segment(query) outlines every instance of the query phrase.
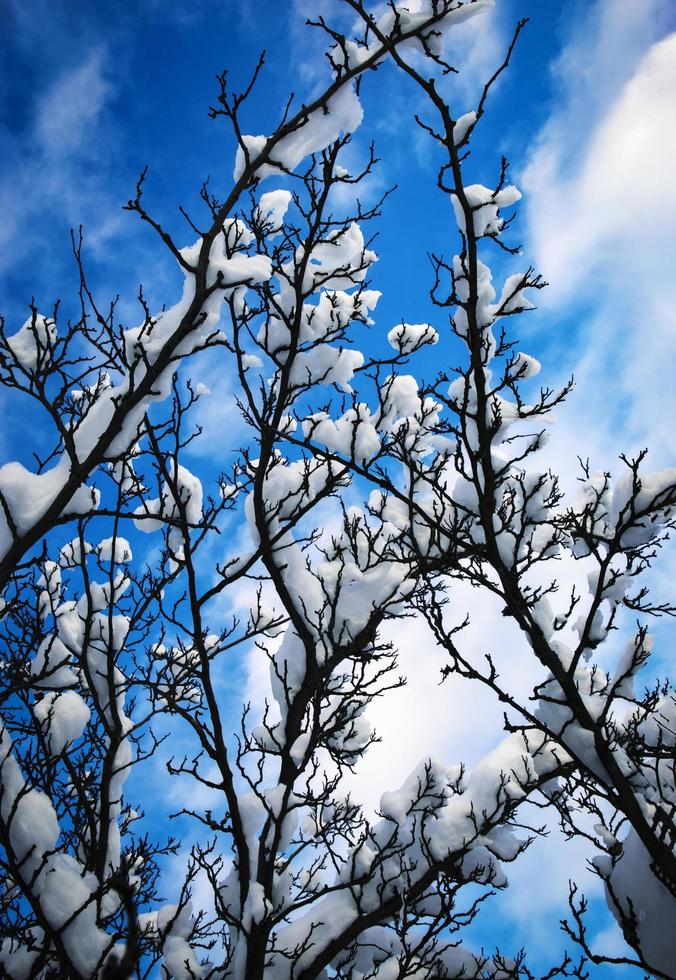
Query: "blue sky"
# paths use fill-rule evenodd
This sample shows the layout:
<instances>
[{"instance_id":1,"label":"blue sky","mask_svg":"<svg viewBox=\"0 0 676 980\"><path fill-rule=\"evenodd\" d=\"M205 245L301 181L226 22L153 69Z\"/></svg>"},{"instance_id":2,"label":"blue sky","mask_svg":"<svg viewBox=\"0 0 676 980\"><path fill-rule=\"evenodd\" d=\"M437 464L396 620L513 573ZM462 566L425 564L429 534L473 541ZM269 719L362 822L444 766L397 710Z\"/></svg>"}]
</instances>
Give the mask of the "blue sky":
<instances>
[{"instance_id":1,"label":"blue sky","mask_svg":"<svg viewBox=\"0 0 676 980\"><path fill-rule=\"evenodd\" d=\"M574 371L579 385L553 431L548 460L572 485L575 455L589 455L601 466L612 466L618 451L650 444L655 467L673 462L675 285L676 169L676 9L670 0L497 0L495 11L459 30L450 58L462 71L447 87L458 115L472 107L480 84L498 62L518 16L531 17L508 75L501 81L478 137L471 180L490 184L501 152L512 160L512 177L526 194L513 235L552 286L522 331L523 347L543 360L546 383L555 384ZM209 175L218 191L228 187L235 152L227 129L206 116L216 92L215 74L227 66L234 84L245 83L262 46L269 51L265 72L246 113L247 132L270 132L290 91L307 98L325 77L320 37L302 27L304 15L335 12L337 0L192 0L132 0L94 4L80 0L3 0L0 48L0 306L11 330L23 321L32 295L43 309L62 296L66 312L76 298L68 228L84 224L91 278L101 298L119 293L123 323L132 327L138 316L133 300L141 281L154 306L175 301L181 281L149 232L122 209L144 164L149 164L148 204L184 245L194 237L179 217L176 205L195 206L200 182ZM434 154L411 120L418 96L391 72L379 71L364 89L365 120L353 143L355 159L373 138L383 163L369 190L373 197L395 182L399 187L380 223L374 286L383 291L375 331L386 331L398 321L420 322L434 315L425 296L429 283L428 249L450 251L451 211L432 185ZM507 895L488 917L485 942L493 931L551 961L559 942L557 928L572 857L558 845L534 850L512 874L517 899ZM432 655L411 665L407 709L439 697L440 722L430 744L412 737L385 758L374 753L372 771L385 768L396 785L393 754L404 768L429 750L447 759L476 757L499 735L496 727L467 742L467 708L444 712L450 693L437 694L438 663ZM21 458L31 439L40 439L37 420L3 406L6 422L0 441L3 459ZM226 392L203 408L207 440L232 421ZM256 674L250 663L223 682L235 707L241 689L255 694ZM397 745L396 705L376 719L386 747ZM194 468L206 477L217 475L211 453L195 451ZM451 348L442 346L419 369L432 375ZM608 923L598 911L598 931Z\"/></svg>"},{"instance_id":2,"label":"blue sky","mask_svg":"<svg viewBox=\"0 0 676 980\"><path fill-rule=\"evenodd\" d=\"M47 303L68 281L67 237L70 226L86 225L93 267L102 283L128 295L139 278L163 295L167 284L157 265L158 252L147 233L139 233L133 219L119 212L144 164L150 164L149 196L167 222L180 229L175 205L194 203L201 179L210 175L216 187L224 188L230 174L232 143L226 128L207 119L207 108L216 95L215 74L227 65L234 84L245 81L262 46L268 53L265 75L249 106L248 120L256 131L269 131L290 91L303 95L322 82L323 72L320 34L302 28L303 14L337 5L206 0L188 5L156 0L135 1L122 4L55 3L9 3L2 43L3 79L0 106L0 136L4 164L1 191L5 219L2 235L12 248L4 249L0 273L6 313L18 316L32 290ZM495 98L496 119L486 121L487 142L498 139L513 152L522 152L543 122L552 93L547 67L560 30L554 4L529 2L518 8L534 18L522 44L517 65ZM411 203L420 204L421 175L427 162L421 140L410 141L410 88L382 71L364 98L371 115L368 135L387 159L378 178L383 186L396 182L402 186L387 218L394 226L409 221ZM470 86L499 54L502 35L518 16L514 3L497 10L495 34L470 70ZM417 239L424 226L420 222L402 256L408 261L420 251ZM519 114L502 126L509 104L519 105ZM411 275L411 295L419 294L417 275ZM429 190L425 201L436 205L436 194ZM124 242L123 255L115 246Z\"/></svg>"}]
</instances>

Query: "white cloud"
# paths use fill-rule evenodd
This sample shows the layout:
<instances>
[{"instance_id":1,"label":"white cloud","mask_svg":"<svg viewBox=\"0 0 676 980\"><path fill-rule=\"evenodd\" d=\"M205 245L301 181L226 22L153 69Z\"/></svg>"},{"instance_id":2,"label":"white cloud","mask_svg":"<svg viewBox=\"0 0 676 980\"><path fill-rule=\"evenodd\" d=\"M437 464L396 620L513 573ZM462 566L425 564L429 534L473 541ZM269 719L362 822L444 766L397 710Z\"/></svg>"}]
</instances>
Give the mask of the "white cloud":
<instances>
[{"instance_id":1,"label":"white cloud","mask_svg":"<svg viewBox=\"0 0 676 980\"><path fill-rule=\"evenodd\" d=\"M387 695L370 706L366 717L382 741L372 746L358 765L355 776L347 780L355 798L372 810L377 809L382 793L398 788L422 759L432 757L447 764L457 761L474 762L492 748L499 738L496 728L491 696L476 685L470 686L454 676L441 684L441 671L445 661L426 625L419 620L401 621L383 631L383 638L393 640L397 649L400 671L407 679L406 686ZM487 713L487 724L477 733L476 717Z\"/></svg>"},{"instance_id":2,"label":"white cloud","mask_svg":"<svg viewBox=\"0 0 676 980\"><path fill-rule=\"evenodd\" d=\"M42 99L37 112L34 132L38 151L45 155L61 157L73 153L81 153L89 148L91 153L91 136L104 106L112 92L112 87L104 76L104 58L101 50L94 50L83 64L60 77Z\"/></svg>"},{"instance_id":3,"label":"white cloud","mask_svg":"<svg viewBox=\"0 0 676 980\"><path fill-rule=\"evenodd\" d=\"M542 130L523 171L521 183L526 193L528 233L537 266L552 285L540 296L541 306L573 333L561 356L561 374L575 373L577 387L554 435L549 455L572 464L581 447L598 465L609 466L619 452L650 445L652 467L672 461L676 443L670 419L674 411L673 359L676 247L673 231L676 219L676 131L676 33L657 39L654 32L665 22L666 3L656 0L638 6L626 0L598 0L556 63L562 97ZM580 446L580 433L585 432L585 446Z\"/></svg>"},{"instance_id":4,"label":"white cloud","mask_svg":"<svg viewBox=\"0 0 676 980\"><path fill-rule=\"evenodd\" d=\"M581 122L587 127L604 113L620 89L633 74L648 48L668 32L671 6L669 0L644 0L639 5L631 0L595 0L595 2L571 4L562 14L561 27L568 37L558 57L552 62L551 69L558 96L554 111L543 132L549 139L557 134L563 138L568 158L574 157L578 149L584 151L585 141L567 140L564 122Z\"/></svg>"},{"instance_id":5,"label":"white cloud","mask_svg":"<svg viewBox=\"0 0 676 980\"><path fill-rule=\"evenodd\" d=\"M351 781L356 797L371 807L377 806L381 793L398 787L423 757L437 758L446 764L463 762L470 767L495 747L503 737L503 707L490 690L453 674L442 683L442 669L448 662L446 654L437 644L430 630L420 617L388 624L382 632L383 639L391 641L397 651L400 671L407 679L406 686L373 703L368 709L368 719L383 741L372 747L357 767L356 776ZM450 591L446 617L449 625L458 625L469 615L469 625L456 638L458 649L479 669L487 669L486 654L491 656L507 689L525 701L543 672L513 621L502 615L502 604L494 597L465 583L455 582Z\"/></svg>"},{"instance_id":6,"label":"white cloud","mask_svg":"<svg viewBox=\"0 0 676 980\"><path fill-rule=\"evenodd\" d=\"M524 173L525 188L531 196L530 219L532 238L545 275L552 279L552 292L568 294L575 286L603 274L614 273L619 256L625 260L620 273L628 286L635 274L648 273L663 261L663 247L673 240L673 220L676 215L676 186L672 180L676 162L676 133L672 124L676 113L676 33L652 45L590 134L585 133L585 119L563 120L559 126L550 126ZM566 145L585 148L580 165L571 172L567 165ZM565 125L565 135L558 131Z\"/></svg>"},{"instance_id":7,"label":"white cloud","mask_svg":"<svg viewBox=\"0 0 676 980\"><path fill-rule=\"evenodd\" d=\"M103 119L106 107L114 88L106 77L106 55L102 46L92 49L82 63L58 76L37 98L32 119L26 129L4 134L5 160L0 182L0 207L4 216L0 231L0 254L4 257L1 264L9 268L27 253L38 254L54 228L47 219L57 218L75 227L89 219L100 228L90 245L102 245L119 230L122 219L118 201L113 200L108 187L110 150L114 143L113 136ZM63 248L57 257L50 250L42 249L41 269L46 275L51 264L63 260Z\"/></svg>"}]
</instances>

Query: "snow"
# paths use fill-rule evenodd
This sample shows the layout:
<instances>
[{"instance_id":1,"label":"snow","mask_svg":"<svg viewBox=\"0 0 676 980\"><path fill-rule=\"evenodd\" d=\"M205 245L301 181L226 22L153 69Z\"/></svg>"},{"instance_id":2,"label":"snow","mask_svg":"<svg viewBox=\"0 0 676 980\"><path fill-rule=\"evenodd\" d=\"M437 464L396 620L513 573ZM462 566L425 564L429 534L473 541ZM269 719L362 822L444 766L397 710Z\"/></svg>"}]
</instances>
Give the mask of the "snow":
<instances>
[{"instance_id":1,"label":"snow","mask_svg":"<svg viewBox=\"0 0 676 980\"><path fill-rule=\"evenodd\" d=\"M271 264L268 255L248 255L245 250L253 240L251 231L240 222L232 219L215 239L211 250L208 281L222 285L208 296L200 314L192 318L192 325L180 342L174 344L174 363L159 374L149 394L141 399L122 419L119 433L111 441L103 456L118 465L119 457L130 451L138 438L139 428L151 404L165 399L170 394L172 376L181 358L189 355L215 334L222 305L238 282L259 283L270 278ZM181 300L140 326L124 330L124 344L130 370L114 385L97 385L85 412L73 430L74 449L80 462L87 460L110 425L118 406L138 387L167 344L172 342L194 298L195 286L193 274L186 271ZM51 468L40 474L32 473L18 462L10 462L0 468L0 491L6 500L11 517L9 524L3 508L0 512L0 556L6 554L14 538L12 522L18 535L26 534L43 516L71 479L70 461L65 452ZM53 325L47 319L37 317L34 325L29 321L7 342L18 360L29 367L37 363L41 338L52 337ZM69 515L87 514L98 508L99 491L83 485L75 489L62 514ZM182 251L187 261L196 259L202 245L200 241Z\"/></svg>"},{"instance_id":2,"label":"snow","mask_svg":"<svg viewBox=\"0 0 676 980\"><path fill-rule=\"evenodd\" d=\"M61 595L62 580L61 577L61 568L59 563L48 559L44 564L44 572L39 578L37 582L38 587L42 587L38 603L39 612L42 618L49 614L59 602Z\"/></svg>"},{"instance_id":3,"label":"snow","mask_svg":"<svg viewBox=\"0 0 676 980\"><path fill-rule=\"evenodd\" d=\"M7 339L7 344L19 365L28 372L34 372L39 368L44 369L50 361L53 348L57 338L57 329L54 320L39 314L35 313L25 321L16 333Z\"/></svg>"},{"instance_id":4,"label":"snow","mask_svg":"<svg viewBox=\"0 0 676 980\"><path fill-rule=\"evenodd\" d=\"M120 820L122 805L122 789L128 774L131 760L131 742L125 737L132 725L124 710L126 680L117 666L110 667L110 657L115 658L124 645L130 622L123 614L113 614L108 607L129 587L130 579L119 569L112 583L90 581L89 592L77 600L62 601L54 610L55 633L43 639L31 665L35 688L51 688L34 707L35 718L46 730L50 752L57 755L67 749L69 744L80 737L90 717L90 707L75 689L86 677L96 710L121 737L114 758L107 792L109 825L108 830L107 870L113 871L120 863ZM62 870L64 878L77 874L78 889L62 884L58 875L45 881L45 894L56 895L62 887L72 890L71 909L79 894L84 902L79 865L68 854L54 854L54 868ZM65 932L72 932L73 942L79 951L71 955L83 957L100 955L101 942L87 945L83 916L91 916L92 928L95 920L95 905L90 903ZM113 891L103 900L109 912L115 911L118 901ZM85 883L88 896L99 883L92 879L92 884ZM74 671L75 662L87 665L84 673ZM103 542L103 551L113 552L112 542ZM46 814L46 806L52 807L46 797L39 804ZM84 935L84 946L80 950L78 944ZM115 703L111 706L111 693Z\"/></svg>"},{"instance_id":5,"label":"snow","mask_svg":"<svg viewBox=\"0 0 676 980\"><path fill-rule=\"evenodd\" d=\"M31 672L34 679L33 683L38 687L64 688L74 685L77 681L77 676L74 671L69 665L71 661L71 653L58 636L50 635L43 639L31 664Z\"/></svg>"},{"instance_id":6,"label":"snow","mask_svg":"<svg viewBox=\"0 0 676 980\"><path fill-rule=\"evenodd\" d=\"M355 321L372 324L369 313L377 304L380 295L378 291L362 289L349 293L342 289L322 289L317 304L304 303L298 339L299 349L304 350L318 342L329 342L340 337L346 326ZM256 339L258 343L280 363L285 363L291 340L287 326L281 319L273 316L261 326ZM277 299L282 306L293 303L293 295L287 295L287 290L284 286ZM292 271L289 266L287 270L289 276ZM258 358L256 367L262 365Z\"/></svg>"},{"instance_id":7,"label":"snow","mask_svg":"<svg viewBox=\"0 0 676 980\"><path fill-rule=\"evenodd\" d=\"M169 481L163 480L159 497L146 500L135 509L136 516L134 523L137 529L146 533L151 533L164 527L166 522L182 519L181 510L189 527L198 526L202 518L203 489L200 480L183 465L176 466L173 460L168 460ZM182 560L183 550L183 530L174 526L169 526L168 537L169 548L176 560Z\"/></svg>"},{"instance_id":8,"label":"snow","mask_svg":"<svg viewBox=\"0 0 676 980\"><path fill-rule=\"evenodd\" d=\"M522 845L510 828L500 824L513 804L523 797L538 775L555 769L557 764L548 744L535 732L529 732L528 742L522 735L510 735L463 779L461 768L429 760L420 764L399 789L382 795L380 810L382 815L367 838L356 843L338 881L361 877L361 885L339 889L315 902L305 913L282 927L277 933L277 948L281 951L301 950L304 937L312 937L307 948L292 958L295 967L300 969L359 916L374 910L405 887L412 885L428 871L430 861L452 861L461 873L484 880L493 879L494 887L503 887L507 880L498 862L513 859ZM365 976L378 961L378 976L398 975L397 935L379 925L363 933L351 953L355 977ZM469 949L453 949L449 951L448 967L477 966ZM278 956L274 961L274 977L289 977L287 957ZM430 888L429 901L434 902L434 891ZM379 953L376 961L372 956L376 947Z\"/></svg>"},{"instance_id":9,"label":"snow","mask_svg":"<svg viewBox=\"0 0 676 980\"><path fill-rule=\"evenodd\" d=\"M59 563L62 568L74 568L80 566L83 556L82 552L83 550L80 537L73 539L61 548L59 555ZM84 544L84 555L92 553L92 545L85 541Z\"/></svg>"},{"instance_id":10,"label":"snow","mask_svg":"<svg viewBox=\"0 0 676 980\"><path fill-rule=\"evenodd\" d=\"M331 452L353 459L362 464L377 454L380 448L380 439L368 408L365 404L359 403L350 409L334 422L326 413L317 413L305 419L302 424L303 433L305 437L325 447Z\"/></svg>"},{"instance_id":11,"label":"snow","mask_svg":"<svg viewBox=\"0 0 676 980\"><path fill-rule=\"evenodd\" d=\"M54 928L58 928L73 916L73 922L60 933L63 944L76 969L84 976L93 976L112 939L96 926L96 903L91 899L98 883L73 857L55 849L60 833L56 814L47 796L35 789L27 789L18 764L14 756L12 742L3 723L0 728L0 817L8 825L10 845L20 863L19 874L28 882L46 920ZM11 976L24 977L20 970L27 960L21 953L7 952L3 944L0 957Z\"/></svg>"},{"instance_id":12,"label":"snow","mask_svg":"<svg viewBox=\"0 0 676 980\"><path fill-rule=\"evenodd\" d=\"M178 329L194 298L195 289L194 276L186 271L181 299L173 306L137 327L127 329L124 333L125 352L130 366L128 373L115 385L103 391L79 424L75 434L75 440L78 458L83 460L90 454L112 419L116 405L133 387L137 387ZM114 460L126 452L136 442L140 425L150 405L154 402L164 400L170 393L174 367L161 373L153 387L152 393L141 399L135 408L129 411L123 420L121 431L111 442L105 457ZM174 352L177 358L189 355L213 333L220 316L220 307L226 293L217 291L208 298L202 311L203 317L196 318L199 327L193 327L176 347ZM218 236L214 244L214 249L223 237Z\"/></svg>"},{"instance_id":13,"label":"snow","mask_svg":"<svg viewBox=\"0 0 676 980\"><path fill-rule=\"evenodd\" d=\"M470 111L459 117L455 122L453 129L453 138L456 146L461 146L476 123L477 117L475 111Z\"/></svg>"},{"instance_id":14,"label":"snow","mask_svg":"<svg viewBox=\"0 0 676 980\"><path fill-rule=\"evenodd\" d=\"M336 385L344 392L349 393L353 390L350 383L355 373L364 363L364 355L359 351L348 348L335 348L327 344L319 344L310 350L301 352L295 357L290 374L290 382L293 387L301 388L316 385Z\"/></svg>"},{"instance_id":15,"label":"snow","mask_svg":"<svg viewBox=\"0 0 676 980\"><path fill-rule=\"evenodd\" d=\"M627 917L632 907L637 920L637 931L642 952L650 966L670 976L676 961L676 932L673 927L676 917L676 899L654 875L650 869L650 858L637 834L632 829L622 843L622 853L612 869L608 879L610 888L607 892L608 904L620 923L620 912ZM616 898L617 906L612 896Z\"/></svg>"},{"instance_id":16,"label":"snow","mask_svg":"<svg viewBox=\"0 0 676 980\"><path fill-rule=\"evenodd\" d=\"M390 331L387 336L388 344L401 354L410 354L427 345L433 345L438 342L439 336L436 330L428 324L413 324L401 323Z\"/></svg>"},{"instance_id":17,"label":"snow","mask_svg":"<svg viewBox=\"0 0 676 980\"><path fill-rule=\"evenodd\" d=\"M272 692L279 708L282 721L285 719L288 707L300 689L304 679L306 670L306 659L304 647L296 632L290 626L285 632L281 645L270 661L270 676Z\"/></svg>"},{"instance_id":18,"label":"snow","mask_svg":"<svg viewBox=\"0 0 676 980\"><path fill-rule=\"evenodd\" d=\"M669 511L676 493L676 469L669 468L653 473L641 473L640 485L634 495L633 476L629 469L625 468L617 479L613 480L606 473L598 472L591 475L583 484L577 499L572 504L583 525L600 537L611 537L622 528L624 529L620 537L622 547L629 550L642 547L654 539L669 520ZM634 496L633 508L629 505Z\"/></svg>"},{"instance_id":19,"label":"snow","mask_svg":"<svg viewBox=\"0 0 676 980\"><path fill-rule=\"evenodd\" d=\"M522 352L518 352L515 359L511 372L512 377L518 380L529 380L538 375L541 369L541 363L535 358Z\"/></svg>"},{"instance_id":20,"label":"snow","mask_svg":"<svg viewBox=\"0 0 676 980\"><path fill-rule=\"evenodd\" d=\"M439 860L476 840L481 832L476 825L476 816L487 823L499 823L505 807L525 796L530 784L548 771L557 771L559 763L552 751L554 743L549 744L539 732L531 731L527 740L521 733L510 734L491 752L478 763L465 779L461 793L451 797L435 817L433 826L430 830L430 842L433 855Z\"/></svg>"},{"instance_id":21,"label":"snow","mask_svg":"<svg viewBox=\"0 0 676 980\"><path fill-rule=\"evenodd\" d=\"M180 909L175 905L165 905L154 914L152 919L146 918L143 923L145 930L155 932L161 937L163 964L173 980L188 980L202 976L203 972L188 941L192 930L192 908L189 902Z\"/></svg>"},{"instance_id":22,"label":"snow","mask_svg":"<svg viewBox=\"0 0 676 980\"><path fill-rule=\"evenodd\" d=\"M441 55L446 34L453 26L471 18L482 11L493 6L494 0L465 0L440 16L434 8L432 0L396 0L376 20L377 31L396 44L399 54L410 52L416 55L425 49L436 55ZM363 45L347 39L344 52L342 46L336 45L329 51L333 65L356 68L372 58L377 65L386 54L379 40L375 39ZM419 36L401 38L416 31ZM398 21L399 30L394 31Z\"/></svg>"},{"instance_id":23,"label":"snow","mask_svg":"<svg viewBox=\"0 0 676 980\"><path fill-rule=\"evenodd\" d=\"M293 196L289 190L279 189L261 194L256 211L257 218L265 226L268 239L277 236L282 229L285 216Z\"/></svg>"},{"instance_id":24,"label":"snow","mask_svg":"<svg viewBox=\"0 0 676 980\"><path fill-rule=\"evenodd\" d=\"M49 692L38 702L34 706L33 711L36 718L44 727L48 735L50 749L53 755L59 755L67 745L80 738L90 718L90 710L83 698L75 691L68 690L63 692Z\"/></svg>"},{"instance_id":25,"label":"snow","mask_svg":"<svg viewBox=\"0 0 676 980\"><path fill-rule=\"evenodd\" d=\"M418 392L418 382L412 375L392 375L384 380L380 390L380 396L382 403L382 412L379 426L387 431L392 428L397 419L414 417L420 409L421 404Z\"/></svg>"},{"instance_id":26,"label":"snow","mask_svg":"<svg viewBox=\"0 0 676 980\"><path fill-rule=\"evenodd\" d=\"M339 291L348 289L364 280L370 265L377 261L376 253L366 248L362 230L358 223L352 222L348 227L329 232L328 237L313 247L302 284L303 291L311 292L321 287L327 290ZM302 250L299 249L298 259L302 256Z\"/></svg>"},{"instance_id":27,"label":"snow","mask_svg":"<svg viewBox=\"0 0 676 980\"><path fill-rule=\"evenodd\" d=\"M306 114L292 131L277 141L270 151L269 162L258 165L253 174L260 180L282 172L293 172L305 157L322 151L337 139L341 133L353 133L359 126L363 117L362 107L352 85L343 85L328 101L326 105ZM268 138L260 136L243 136L242 140L251 164L255 165L256 160L268 145ZM246 160L244 151L240 145L237 150L233 178L237 182L244 172Z\"/></svg>"},{"instance_id":28,"label":"snow","mask_svg":"<svg viewBox=\"0 0 676 980\"><path fill-rule=\"evenodd\" d=\"M71 389L71 396L75 402L84 400L93 401L100 393L104 389L109 388L112 384L111 378L109 372L102 372L94 384L86 386L82 389Z\"/></svg>"},{"instance_id":29,"label":"snow","mask_svg":"<svg viewBox=\"0 0 676 980\"><path fill-rule=\"evenodd\" d=\"M251 243L254 234L237 219L228 219L224 224L224 228L215 238L210 251L207 285L212 286L217 282L226 287L238 283L256 284L268 281L272 274L272 263L269 256L262 254L248 254L245 250Z\"/></svg>"},{"instance_id":30,"label":"snow","mask_svg":"<svg viewBox=\"0 0 676 980\"><path fill-rule=\"evenodd\" d=\"M31 473L19 462L9 462L0 467L0 490L10 511L13 522L19 535L25 533L39 521L62 489L68 478L70 467L67 459L63 457L55 466L41 474ZM82 485L74 493L62 513L70 515L86 514L97 507L100 497L99 491ZM3 508L0 512L0 556L5 554L12 543L13 535L8 524Z\"/></svg>"},{"instance_id":31,"label":"snow","mask_svg":"<svg viewBox=\"0 0 676 980\"><path fill-rule=\"evenodd\" d=\"M509 276L505 281L500 297L496 306L496 313L504 314L513 313L534 309L534 304L526 298L525 291L527 288L527 275L522 273L516 273Z\"/></svg>"},{"instance_id":32,"label":"snow","mask_svg":"<svg viewBox=\"0 0 676 980\"><path fill-rule=\"evenodd\" d=\"M43 941L44 933L39 927L31 931L35 942L35 949L29 949L27 945L20 945L18 941L9 937L0 940L0 967L4 968L10 980L27 980L34 975L34 964L39 955L40 947Z\"/></svg>"},{"instance_id":33,"label":"snow","mask_svg":"<svg viewBox=\"0 0 676 980\"><path fill-rule=\"evenodd\" d=\"M504 219L499 213L500 209L514 204L521 198L521 194L516 187L509 185L496 191L479 184L474 184L462 188L467 202L473 213L473 228L476 238L499 235L504 225ZM465 213L458 197L455 193L451 196L457 222L461 231L466 231Z\"/></svg>"},{"instance_id":34,"label":"snow","mask_svg":"<svg viewBox=\"0 0 676 980\"><path fill-rule=\"evenodd\" d=\"M126 538L117 535L115 538L107 538L99 542L95 550L101 562L111 562L115 564L126 563L130 562L133 556L131 546Z\"/></svg>"}]
</instances>

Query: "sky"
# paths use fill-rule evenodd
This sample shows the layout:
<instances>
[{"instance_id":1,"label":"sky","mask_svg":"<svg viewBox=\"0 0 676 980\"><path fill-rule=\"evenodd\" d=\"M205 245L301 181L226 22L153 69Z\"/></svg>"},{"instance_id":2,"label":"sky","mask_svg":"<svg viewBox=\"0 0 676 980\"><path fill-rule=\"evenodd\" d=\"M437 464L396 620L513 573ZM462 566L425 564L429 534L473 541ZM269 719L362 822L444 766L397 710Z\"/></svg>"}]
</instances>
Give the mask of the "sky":
<instances>
[{"instance_id":1,"label":"sky","mask_svg":"<svg viewBox=\"0 0 676 980\"><path fill-rule=\"evenodd\" d=\"M617 454L650 445L650 464L657 469L674 461L674 347L676 296L676 8L671 0L497 0L494 10L453 31L449 58L460 72L445 84L457 116L474 106L482 82L499 62L518 17L530 17L510 70L496 88L472 159L476 182L491 183L501 153L510 157L512 179L525 195L512 236L551 286L538 296L539 308L520 329L522 345L544 363L544 380L553 387L574 373L578 386L553 425L546 456L567 487L574 488L576 455L590 456L595 468L617 469ZM22 323L32 296L43 310L62 297L65 311L74 309L76 275L69 253L69 228L84 226L86 260L98 296L120 295L120 314L127 327L139 319L135 299L140 282L155 308L176 301L181 279L150 233L122 209L143 166L149 165L147 202L183 245L194 238L178 214L178 204L195 208L200 183L208 177L219 192L228 189L234 157L233 140L224 125L207 117L216 94L215 75L227 66L234 86L245 84L262 47L267 51L266 68L246 112L247 133L270 132L290 92L307 99L327 78L319 34L303 26L305 16L336 15L337 0L191 0L131 0L94 4L81 0L0 0L0 307L10 330ZM433 186L435 152L411 120L419 97L393 72L377 72L363 91L365 119L350 148L357 162L373 139L382 162L367 190L372 201L389 186L398 185L380 222L374 287L383 291L374 329L385 332L400 321L433 323L426 252L451 249L452 211ZM396 633L409 686L372 711L382 739L358 775L358 790L375 804L380 791L397 785L424 754L473 762L500 738L500 720L483 694L438 682L442 660L414 620ZM610 949L616 941L597 886L583 871L585 856L551 835L510 870L511 888L491 907L477 941L527 944L538 962L551 962L562 945L557 930L573 865L592 896L596 937ZM224 424L236 432L230 381L204 360L195 369L215 394L199 410L206 437L194 447L191 466L208 480L219 472L216 449ZM4 419L0 440L1 460L19 458L42 438L38 419L1 403ZM518 637L510 636L499 612L483 604L472 626L471 642L487 649L498 643L505 662L518 664ZM222 681L234 711L242 696L260 703L265 684L254 656ZM418 369L431 378L450 349L442 344ZM676 570L673 557L655 580L658 595ZM657 663L666 662L667 632L658 627ZM435 717L434 725L400 724L403 711L408 718ZM478 612L477 596L464 595L458 599ZM486 720L480 731L472 722L480 711ZM599 968L591 976L622 975Z\"/></svg>"}]
</instances>

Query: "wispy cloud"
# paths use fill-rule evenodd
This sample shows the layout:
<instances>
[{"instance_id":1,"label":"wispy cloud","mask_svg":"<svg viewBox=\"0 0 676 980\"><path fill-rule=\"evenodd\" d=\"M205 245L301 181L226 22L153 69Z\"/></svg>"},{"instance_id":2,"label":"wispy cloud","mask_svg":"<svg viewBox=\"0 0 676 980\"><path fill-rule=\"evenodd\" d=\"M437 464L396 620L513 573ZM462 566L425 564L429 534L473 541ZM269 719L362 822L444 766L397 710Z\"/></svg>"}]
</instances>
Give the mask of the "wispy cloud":
<instances>
[{"instance_id":1,"label":"wispy cloud","mask_svg":"<svg viewBox=\"0 0 676 980\"><path fill-rule=\"evenodd\" d=\"M653 0L640 6L623 0L598 0L567 45L556 67L560 99L540 134L521 177L527 201L528 235L538 267L552 284L540 300L549 314L559 317L568 335L564 371L575 370L579 391L572 401L575 414L554 438L559 451L579 445L579 431L589 432L604 463L623 448L634 449L650 442L654 461L667 460L676 446L668 418L674 407L673 386L676 291L673 275L676 259L672 233L676 217L676 136L672 122L676 114L676 32L656 39L656 29L667 26L669 3Z\"/></svg>"},{"instance_id":2,"label":"wispy cloud","mask_svg":"<svg viewBox=\"0 0 676 980\"><path fill-rule=\"evenodd\" d=\"M104 56L101 49L94 49L84 63L61 76L45 94L39 104L34 127L35 148L46 158L57 158L61 161L66 156L96 154L96 145L91 138L99 120L105 104L112 92L112 85L104 76Z\"/></svg>"},{"instance_id":3,"label":"wispy cloud","mask_svg":"<svg viewBox=\"0 0 676 980\"><path fill-rule=\"evenodd\" d=\"M86 218L96 217L99 227L97 239L101 243L117 230L119 220L106 181L108 170L105 159L115 141L106 124L105 111L114 89L108 77L105 48L91 48L86 60L61 74L38 95L28 126L1 134L5 157L0 183L0 204L4 219L0 228L0 267L10 268L27 251L38 252L41 238L51 233L51 223L55 219L76 226ZM56 260L47 251L43 257L43 267Z\"/></svg>"},{"instance_id":4,"label":"wispy cloud","mask_svg":"<svg viewBox=\"0 0 676 980\"><path fill-rule=\"evenodd\" d=\"M676 134L672 123L676 110L676 33L650 46L632 75L619 87L590 133L586 116L565 112L550 122L524 174L525 184L530 196L530 221L534 244L545 273L552 279L552 295L567 295L580 284L589 285L593 274L612 272L620 255L638 272L642 261L653 265L661 256L661 247L673 227L670 223L676 213L676 189L672 179L676 162ZM577 151L582 156L578 164L569 166Z\"/></svg>"}]
</instances>

